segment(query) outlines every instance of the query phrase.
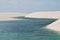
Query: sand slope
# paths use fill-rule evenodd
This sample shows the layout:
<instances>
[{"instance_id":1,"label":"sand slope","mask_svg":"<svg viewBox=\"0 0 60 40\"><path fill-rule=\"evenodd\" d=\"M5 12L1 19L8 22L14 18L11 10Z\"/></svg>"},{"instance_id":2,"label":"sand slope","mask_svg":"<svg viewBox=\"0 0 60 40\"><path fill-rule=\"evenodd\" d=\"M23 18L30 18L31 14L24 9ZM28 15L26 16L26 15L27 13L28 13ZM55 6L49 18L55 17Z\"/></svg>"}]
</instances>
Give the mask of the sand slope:
<instances>
[{"instance_id":1,"label":"sand slope","mask_svg":"<svg viewBox=\"0 0 60 40\"><path fill-rule=\"evenodd\" d=\"M54 30L60 32L60 19L56 21L46 27L48 29Z\"/></svg>"}]
</instances>

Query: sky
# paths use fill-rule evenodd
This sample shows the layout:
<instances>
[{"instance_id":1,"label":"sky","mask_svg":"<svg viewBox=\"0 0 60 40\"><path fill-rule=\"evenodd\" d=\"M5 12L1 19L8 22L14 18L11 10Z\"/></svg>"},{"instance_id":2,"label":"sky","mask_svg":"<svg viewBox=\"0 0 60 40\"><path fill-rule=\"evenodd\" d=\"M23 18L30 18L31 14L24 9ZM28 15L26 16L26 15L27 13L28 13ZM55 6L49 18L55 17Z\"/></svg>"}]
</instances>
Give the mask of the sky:
<instances>
[{"instance_id":1,"label":"sky","mask_svg":"<svg viewBox=\"0 0 60 40\"><path fill-rule=\"evenodd\" d=\"M60 11L60 0L0 0L0 12L23 12L28 13L33 12L46 11Z\"/></svg>"}]
</instances>

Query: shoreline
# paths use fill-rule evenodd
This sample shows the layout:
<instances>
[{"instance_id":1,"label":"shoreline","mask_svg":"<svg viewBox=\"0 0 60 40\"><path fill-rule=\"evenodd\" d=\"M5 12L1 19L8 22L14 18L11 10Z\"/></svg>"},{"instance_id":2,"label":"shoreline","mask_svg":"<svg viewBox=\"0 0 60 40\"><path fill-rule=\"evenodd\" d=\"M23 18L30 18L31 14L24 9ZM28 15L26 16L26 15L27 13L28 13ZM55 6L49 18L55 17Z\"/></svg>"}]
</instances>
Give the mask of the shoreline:
<instances>
[{"instance_id":1,"label":"shoreline","mask_svg":"<svg viewBox=\"0 0 60 40\"><path fill-rule=\"evenodd\" d=\"M46 26L46 30L47 29L55 31L60 32L60 11L54 11L50 12L37 12L30 14L29 14L24 17L35 18L48 18L57 19L57 20L49 25Z\"/></svg>"}]
</instances>

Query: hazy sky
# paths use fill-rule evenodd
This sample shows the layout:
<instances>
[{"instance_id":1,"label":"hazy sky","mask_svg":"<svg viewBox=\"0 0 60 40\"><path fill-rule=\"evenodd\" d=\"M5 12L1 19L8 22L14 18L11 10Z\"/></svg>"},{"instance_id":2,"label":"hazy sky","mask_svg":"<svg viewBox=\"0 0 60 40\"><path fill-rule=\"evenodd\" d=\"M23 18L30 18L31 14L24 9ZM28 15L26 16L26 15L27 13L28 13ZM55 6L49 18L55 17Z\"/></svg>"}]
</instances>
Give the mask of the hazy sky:
<instances>
[{"instance_id":1,"label":"hazy sky","mask_svg":"<svg viewBox=\"0 0 60 40\"><path fill-rule=\"evenodd\" d=\"M31 12L44 11L48 11L46 10L51 11L56 11L60 10L60 0L0 0L0 12L5 12L3 11L10 12Z\"/></svg>"}]
</instances>

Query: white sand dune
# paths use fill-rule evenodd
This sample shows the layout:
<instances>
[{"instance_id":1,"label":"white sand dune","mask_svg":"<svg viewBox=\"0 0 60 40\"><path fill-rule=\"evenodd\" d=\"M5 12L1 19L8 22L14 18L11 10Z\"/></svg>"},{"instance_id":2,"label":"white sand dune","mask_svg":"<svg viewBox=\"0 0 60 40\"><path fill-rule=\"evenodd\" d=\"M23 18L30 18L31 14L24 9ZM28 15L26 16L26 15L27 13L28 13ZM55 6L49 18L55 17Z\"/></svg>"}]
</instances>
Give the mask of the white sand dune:
<instances>
[{"instance_id":1,"label":"white sand dune","mask_svg":"<svg viewBox=\"0 0 60 40\"><path fill-rule=\"evenodd\" d=\"M14 12L16 13L12 12L0 12L0 21L5 21L16 20L22 20L20 19L12 18L14 17L18 17L27 15L27 13L18 13Z\"/></svg>"},{"instance_id":2,"label":"white sand dune","mask_svg":"<svg viewBox=\"0 0 60 40\"><path fill-rule=\"evenodd\" d=\"M38 12L26 15L25 17L34 18L48 18L57 19L59 20L57 20L51 24L50 24L45 28L50 29L55 31L59 31L60 33L60 11L53 11L51 12Z\"/></svg>"},{"instance_id":3,"label":"white sand dune","mask_svg":"<svg viewBox=\"0 0 60 40\"><path fill-rule=\"evenodd\" d=\"M25 17L36 18L56 18L54 19L59 18L60 18L60 11L54 11L50 12L37 12L26 15Z\"/></svg>"}]
</instances>

